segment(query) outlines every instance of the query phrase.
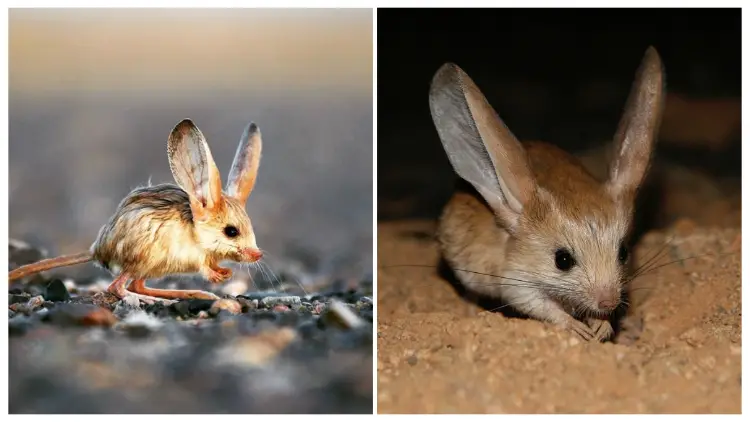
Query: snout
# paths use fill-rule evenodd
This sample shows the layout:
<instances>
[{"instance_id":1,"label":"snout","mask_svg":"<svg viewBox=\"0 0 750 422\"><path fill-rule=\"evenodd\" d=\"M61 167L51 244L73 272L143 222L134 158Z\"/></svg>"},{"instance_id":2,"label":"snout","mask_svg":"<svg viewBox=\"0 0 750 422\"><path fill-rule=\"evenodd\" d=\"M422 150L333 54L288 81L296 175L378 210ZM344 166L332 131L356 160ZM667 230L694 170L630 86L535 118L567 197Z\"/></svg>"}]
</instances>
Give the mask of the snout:
<instances>
[{"instance_id":1,"label":"snout","mask_svg":"<svg viewBox=\"0 0 750 422\"><path fill-rule=\"evenodd\" d=\"M263 256L262 250L251 248L246 248L241 251L243 260L247 262L256 262L260 260Z\"/></svg>"},{"instance_id":2,"label":"snout","mask_svg":"<svg viewBox=\"0 0 750 422\"><path fill-rule=\"evenodd\" d=\"M597 310L604 313L609 313L615 310L620 303L620 292L615 290L603 289L595 292L593 296L595 305Z\"/></svg>"}]
</instances>

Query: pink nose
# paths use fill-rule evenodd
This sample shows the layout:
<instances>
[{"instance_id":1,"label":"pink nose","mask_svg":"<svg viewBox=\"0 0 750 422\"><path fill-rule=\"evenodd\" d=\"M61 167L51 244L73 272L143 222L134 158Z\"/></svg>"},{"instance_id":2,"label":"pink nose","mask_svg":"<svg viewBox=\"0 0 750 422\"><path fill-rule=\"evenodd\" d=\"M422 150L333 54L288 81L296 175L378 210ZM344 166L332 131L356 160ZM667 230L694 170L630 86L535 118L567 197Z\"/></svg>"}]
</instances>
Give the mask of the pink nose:
<instances>
[{"instance_id":1,"label":"pink nose","mask_svg":"<svg viewBox=\"0 0 750 422\"><path fill-rule=\"evenodd\" d=\"M613 289L602 289L602 290L594 292L594 298L598 308L601 311L606 311L608 312L614 310L619 304L619 292Z\"/></svg>"},{"instance_id":2,"label":"pink nose","mask_svg":"<svg viewBox=\"0 0 750 422\"><path fill-rule=\"evenodd\" d=\"M263 255L262 251L261 251L257 249L248 248L243 251L243 253L247 260L251 262L255 262L261 259Z\"/></svg>"},{"instance_id":3,"label":"pink nose","mask_svg":"<svg viewBox=\"0 0 750 422\"><path fill-rule=\"evenodd\" d=\"M617 305L614 300L606 299L604 300L600 300L598 303L598 308L602 310L609 311L613 310L615 309Z\"/></svg>"}]
</instances>

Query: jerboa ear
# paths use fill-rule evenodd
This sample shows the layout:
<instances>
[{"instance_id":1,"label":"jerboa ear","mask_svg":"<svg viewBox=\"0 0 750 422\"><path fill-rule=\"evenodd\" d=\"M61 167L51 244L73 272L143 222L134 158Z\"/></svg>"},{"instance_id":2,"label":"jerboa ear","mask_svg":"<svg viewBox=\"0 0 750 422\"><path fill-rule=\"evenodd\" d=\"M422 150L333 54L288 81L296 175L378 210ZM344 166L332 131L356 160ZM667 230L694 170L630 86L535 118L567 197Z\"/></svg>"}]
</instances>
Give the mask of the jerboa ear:
<instances>
[{"instance_id":1,"label":"jerboa ear","mask_svg":"<svg viewBox=\"0 0 750 422\"><path fill-rule=\"evenodd\" d=\"M258 127L255 123L251 122L245 129L241 137L237 151L228 177L227 188L227 194L243 203L246 202L254 187L259 167L262 147L261 133Z\"/></svg>"},{"instance_id":2,"label":"jerboa ear","mask_svg":"<svg viewBox=\"0 0 750 422\"><path fill-rule=\"evenodd\" d=\"M456 173L475 187L502 220L508 225L513 226L528 202L534 195L536 187L524 148L498 116L479 89L464 71L454 64L446 63L437 72L432 79L429 102L433 121L448 157Z\"/></svg>"},{"instance_id":3,"label":"jerboa ear","mask_svg":"<svg viewBox=\"0 0 750 422\"><path fill-rule=\"evenodd\" d=\"M180 187L187 192L191 200L191 207L195 218L207 218L206 212L220 207L222 203L222 188L220 175L204 136L190 119L185 119L175 126L169 137L168 144L168 155L170 167L175 180Z\"/></svg>"},{"instance_id":4,"label":"jerboa ear","mask_svg":"<svg viewBox=\"0 0 750 422\"><path fill-rule=\"evenodd\" d=\"M648 47L638 70L614 139L615 155L610 167L609 179L607 183L608 190L616 197L635 195L643 180L651 162L652 152L658 133L664 105L665 91L665 78L662 62L657 52L653 47Z\"/></svg>"}]
</instances>

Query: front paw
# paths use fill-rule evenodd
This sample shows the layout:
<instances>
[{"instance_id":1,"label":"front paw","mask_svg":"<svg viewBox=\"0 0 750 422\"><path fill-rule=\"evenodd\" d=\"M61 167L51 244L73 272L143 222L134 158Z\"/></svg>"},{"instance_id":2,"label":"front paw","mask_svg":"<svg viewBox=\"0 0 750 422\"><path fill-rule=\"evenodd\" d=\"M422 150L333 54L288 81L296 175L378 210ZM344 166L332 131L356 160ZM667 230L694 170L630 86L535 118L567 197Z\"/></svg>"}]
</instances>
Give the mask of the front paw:
<instances>
[{"instance_id":1,"label":"front paw","mask_svg":"<svg viewBox=\"0 0 750 422\"><path fill-rule=\"evenodd\" d=\"M593 330L595 339L601 342L609 340L614 334L614 330L611 324L608 320L604 320L595 318L588 318L587 321L588 326Z\"/></svg>"},{"instance_id":2,"label":"front paw","mask_svg":"<svg viewBox=\"0 0 750 422\"><path fill-rule=\"evenodd\" d=\"M604 342L610 338L614 332L609 321L593 318L589 318L584 322L571 317L571 318L564 322L563 326L585 341Z\"/></svg>"},{"instance_id":3,"label":"front paw","mask_svg":"<svg viewBox=\"0 0 750 422\"><path fill-rule=\"evenodd\" d=\"M208 280L212 283L221 283L226 281L231 278L233 273L231 269L219 267L211 268L210 272L208 276Z\"/></svg>"}]
</instances>

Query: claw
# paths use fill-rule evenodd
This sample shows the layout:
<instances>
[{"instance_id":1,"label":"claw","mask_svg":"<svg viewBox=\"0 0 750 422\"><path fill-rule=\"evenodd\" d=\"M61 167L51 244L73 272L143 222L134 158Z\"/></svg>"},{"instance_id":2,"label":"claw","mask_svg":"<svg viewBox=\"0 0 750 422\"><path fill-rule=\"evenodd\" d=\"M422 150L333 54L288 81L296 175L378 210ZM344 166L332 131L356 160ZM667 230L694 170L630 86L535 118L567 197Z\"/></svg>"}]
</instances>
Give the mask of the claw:
<instances>
[{"instance_id":1,"label":"claw","mask_svg":"<svg viewBox=\"0 0 750 422\"><path fill-rule=\"evenodd\" d=\"M217 267L212 267L208 277L208 280L213 283L221 283L231 278L233 273L231 269L227 268Z\"/></svg>"},{"instance_id":2,"label":"claw","mask_svg":"<svg viewBox=\"0 0 750 422\"><path fill-rule=\"evenodd\" d=\"M611 323L607 320L598 319L594 318L589 318L587 322L590 328L594 331L594 335L597 340L601 342L605 341L610 339L614 333L614 329L612 328Z\"/></svg>"}]
</instances>

